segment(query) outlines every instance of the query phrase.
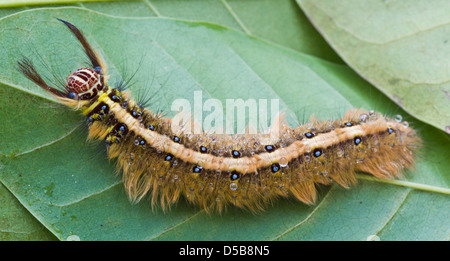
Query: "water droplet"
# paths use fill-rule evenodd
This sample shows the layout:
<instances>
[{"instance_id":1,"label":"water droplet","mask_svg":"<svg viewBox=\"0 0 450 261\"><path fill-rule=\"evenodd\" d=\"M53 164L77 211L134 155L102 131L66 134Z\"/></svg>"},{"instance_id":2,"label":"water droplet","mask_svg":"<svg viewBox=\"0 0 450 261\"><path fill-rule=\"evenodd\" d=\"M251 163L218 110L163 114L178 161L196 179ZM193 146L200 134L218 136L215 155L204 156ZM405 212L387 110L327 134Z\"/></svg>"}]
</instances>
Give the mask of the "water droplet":
<instances>
[{"instance_id":1,"label":"water droplet","mask_svg":"<svg viewBox=\"0 0 450 261\"><path fill-rule=\"evenodd\" d=\"M80 241L81 240L79 236L75 235L71 235L67 237L67 241Z\"/></svg>"},{"instance_id":2,"label":"water droplet","mask_svg":"<svg viewBox=\"0 0 450 261\"><path fill-rule=\"evenodd\" d=\"M288 163L287 159L283 157L282 157L279 162L281 168L282 167L287 167Z\"/></svg>"},{"instance_id":3,"label":"water droplet","mask_svg":"<svg viewBox=\"0 0 450 261\"><path fill-rule=\"evenodd\" d=\"M306 162L309 162L310 160L310 156L309 155L305 155L305 157L304 157Z\"/></svg>"},{"instance_id":4,"label":"water droplet","mask_svg":"<svg viewBox=\"0 0 450 261\"><path fill-rule=\"evenodd\" d=\"M237 190L238 186L236 183L231 183L230 185L230 189L233 190Z\"/></svg>"},{"instance_id":5,"label":"water droplet","mask_svg":"<svg viewBox=\"0 0 450 261\"><path fill-rule=\"evenodd\" d=\"M408 126L409 128L409 123L406 121L404 121L403 124L403 126L407 128Z\"/></svg>"},{"instance_id":6,"label":"water droplet","mask_svg":"<svg viewBox=\"0 0 450 261\"><path fill-rule=\"evenodd\" d=\"M402 120L403 119L401 115L396 115L394 119L395 119L395 121L400 123Z\"/></svg>"},{"instance_id":7,"label":"water droplet","mask_svg":"<svg viewBox=\"0 0 450 261\"><path fill-rule=\"evenodd\" d=\"M374 110L370 110L369 112L369 116L372 118L375 117L375 111Z\"/></svg>"},{"instance_id":8,"label":"water droplet","mask_svg":"<svg viewBox=\"0 0 450 261\"><path fill-rule=\"evenodd\" d=\"M369 118L370 117L366 114L364 113L359 116L359 120L360 124L366 123Z\"/></svg>"}]
</instances>

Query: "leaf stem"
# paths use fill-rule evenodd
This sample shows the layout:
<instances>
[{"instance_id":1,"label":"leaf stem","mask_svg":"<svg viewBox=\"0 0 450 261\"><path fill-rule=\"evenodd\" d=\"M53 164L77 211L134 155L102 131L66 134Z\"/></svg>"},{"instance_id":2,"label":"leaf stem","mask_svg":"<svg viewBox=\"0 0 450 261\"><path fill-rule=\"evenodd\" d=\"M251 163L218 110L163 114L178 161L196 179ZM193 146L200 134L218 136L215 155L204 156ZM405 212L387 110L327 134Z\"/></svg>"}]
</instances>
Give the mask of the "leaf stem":
<instances>
[{"instance_id":1,"label":"leaf stem","mask_svg":"<svg viewBox=\"0 0 450 261\"><path fill-rule=\"evenodd\" d=\"M248 28L246 28L246 27L236 14L231 7L226 1L227 0L221 0L222 3L227 10L229 12L239 25L244 31L246 34L251 35L253 35L252 34Z\"/></svg>"},{"instance_id":2,"label":"leaf stem","mask_svg":"<svg viewBox=\"0 0 450 261\"><path fill-rule=\"evenodd\" d=\"M382 182L384 183L411 188L414 189L426 191L440 193L448 195L450 195L450 189L448 188L440 187L429 185L412 182L407 181L403 180L393 180L381 179L374 177L366 175L361 174L357 174L357 178L363 180Z\"/></svg>"},{"instance_id":3,"label":"leaf stem","mask_svg":"<svg viewBox=\"0 0 450 261\"><path fill-rule=\"evenodd\" d=\"M147 5L151 10L157 17L163 17L156 8L157 7L155 7L151 4L149 0L145 0L145 2Z\"/></svg>"}]
</instances>

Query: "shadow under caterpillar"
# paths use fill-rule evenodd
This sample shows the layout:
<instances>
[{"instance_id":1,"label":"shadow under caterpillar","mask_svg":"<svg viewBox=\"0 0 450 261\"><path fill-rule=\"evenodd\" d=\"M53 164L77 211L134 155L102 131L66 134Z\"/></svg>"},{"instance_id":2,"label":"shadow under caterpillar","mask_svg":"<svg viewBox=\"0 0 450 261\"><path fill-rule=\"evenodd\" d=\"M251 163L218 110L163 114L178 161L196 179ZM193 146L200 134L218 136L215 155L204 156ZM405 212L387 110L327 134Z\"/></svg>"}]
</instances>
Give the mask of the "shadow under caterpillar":
<instances>
[{"instance_id":1,"label":"shadow under caterpillar","mask_svg":"<svg viewBox=\"0 0 450 261\"><path fill-rule=\"evenodd\" d=\"M373 111L354 109L347 112L343 118L331 121L319 121L312 117L310 123L292 129L278 116L268 134L225 135L205 133L194 135L174 127L171 119L163 117L130 98L130 94L109 86L106 64L94 50L78 28L71 23L61 20L81 43L90 61L91 68L80 68L69 75L63 90L49 86L39 74L30 59L24 58L18 62L19 69L24 75L56 98L60 103L80 111L86 116L89 126L89 139L103 139L108 147L108 158L117 158L118 169L122 170L125 189L131 201L138 201L150 194L152 206L159 204L166 209L183 197L189 202L208 211L223 211L227 206L232 205L252 211L259 211L279 197L294 197L307 204L313 204L316 199L316 184L328 185L334 183L347 188L356 182L355 173L359 171L369 173L379 178L399 178L403 170L414 166L416 152L420 144L420 139L415 130L400 120L392 119Z\"/></svg>"}]
</instances>

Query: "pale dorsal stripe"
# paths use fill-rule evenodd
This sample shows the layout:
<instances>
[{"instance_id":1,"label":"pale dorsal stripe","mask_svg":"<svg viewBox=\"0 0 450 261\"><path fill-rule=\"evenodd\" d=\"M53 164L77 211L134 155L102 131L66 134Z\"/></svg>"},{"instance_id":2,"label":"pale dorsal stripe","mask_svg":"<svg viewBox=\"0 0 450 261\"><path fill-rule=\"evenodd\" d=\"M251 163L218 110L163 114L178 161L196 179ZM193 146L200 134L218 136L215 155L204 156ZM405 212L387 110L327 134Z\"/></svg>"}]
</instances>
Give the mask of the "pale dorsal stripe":
<instances>
[{"instance_id":1,"label":"pale dorsal stripe","mask_svg":"<svg viewBox=\"0 0 450 261\"><path fill-rule=\"evenodd\" d=\"M244 174L257 172L258 169L270 166L274 163L280 162L281 159L288 162L306 153L312 152L315 148L326 148L344 141L350 140L358 136L362 137L385 131L388 127L405 131L405 127L401 124L396 122L388 122L382 119L351 127L339 128L329 132L318 135L311 139L306 139L298 140L286 147L278 149L271 153L265 152L249 157L236 158L228 157L219 157L209 154L201 153L185 147L181 144L173 142L171 138L155 131L148 130L144 127L124 109L118 104L107 97L102 100L108 105L110 109L122 123L126 124L130 132L132 131L145 139L147 143L156 149L172 154L177 158L185 162L199 165L206 169L220 170L222 171L235 170Z\"/></svg>"}]
</instances>

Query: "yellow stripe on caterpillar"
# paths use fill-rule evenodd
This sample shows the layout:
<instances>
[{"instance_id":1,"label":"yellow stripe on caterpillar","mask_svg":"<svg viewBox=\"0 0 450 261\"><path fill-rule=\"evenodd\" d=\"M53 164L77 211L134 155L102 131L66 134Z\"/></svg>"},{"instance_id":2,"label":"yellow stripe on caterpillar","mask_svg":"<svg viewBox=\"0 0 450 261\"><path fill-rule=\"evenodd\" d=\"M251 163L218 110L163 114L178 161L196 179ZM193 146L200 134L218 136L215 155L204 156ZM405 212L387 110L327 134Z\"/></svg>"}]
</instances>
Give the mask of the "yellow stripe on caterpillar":
<instances>
[{"instance_id":1,"label":"yellow stripe on caterpillar","mask_svg":"<svg viewBox=\"0 0 450 261\"><path fill-rule=\"evenodd\" d=\"M92 103L87 109L83 110L82 114L86 115L90 112L101 102L105 99L109 99L108 95L110 91L109 89L107 92L102 92L102 93L99 97L96 102Z\"/></svg>"}]
</instances>

